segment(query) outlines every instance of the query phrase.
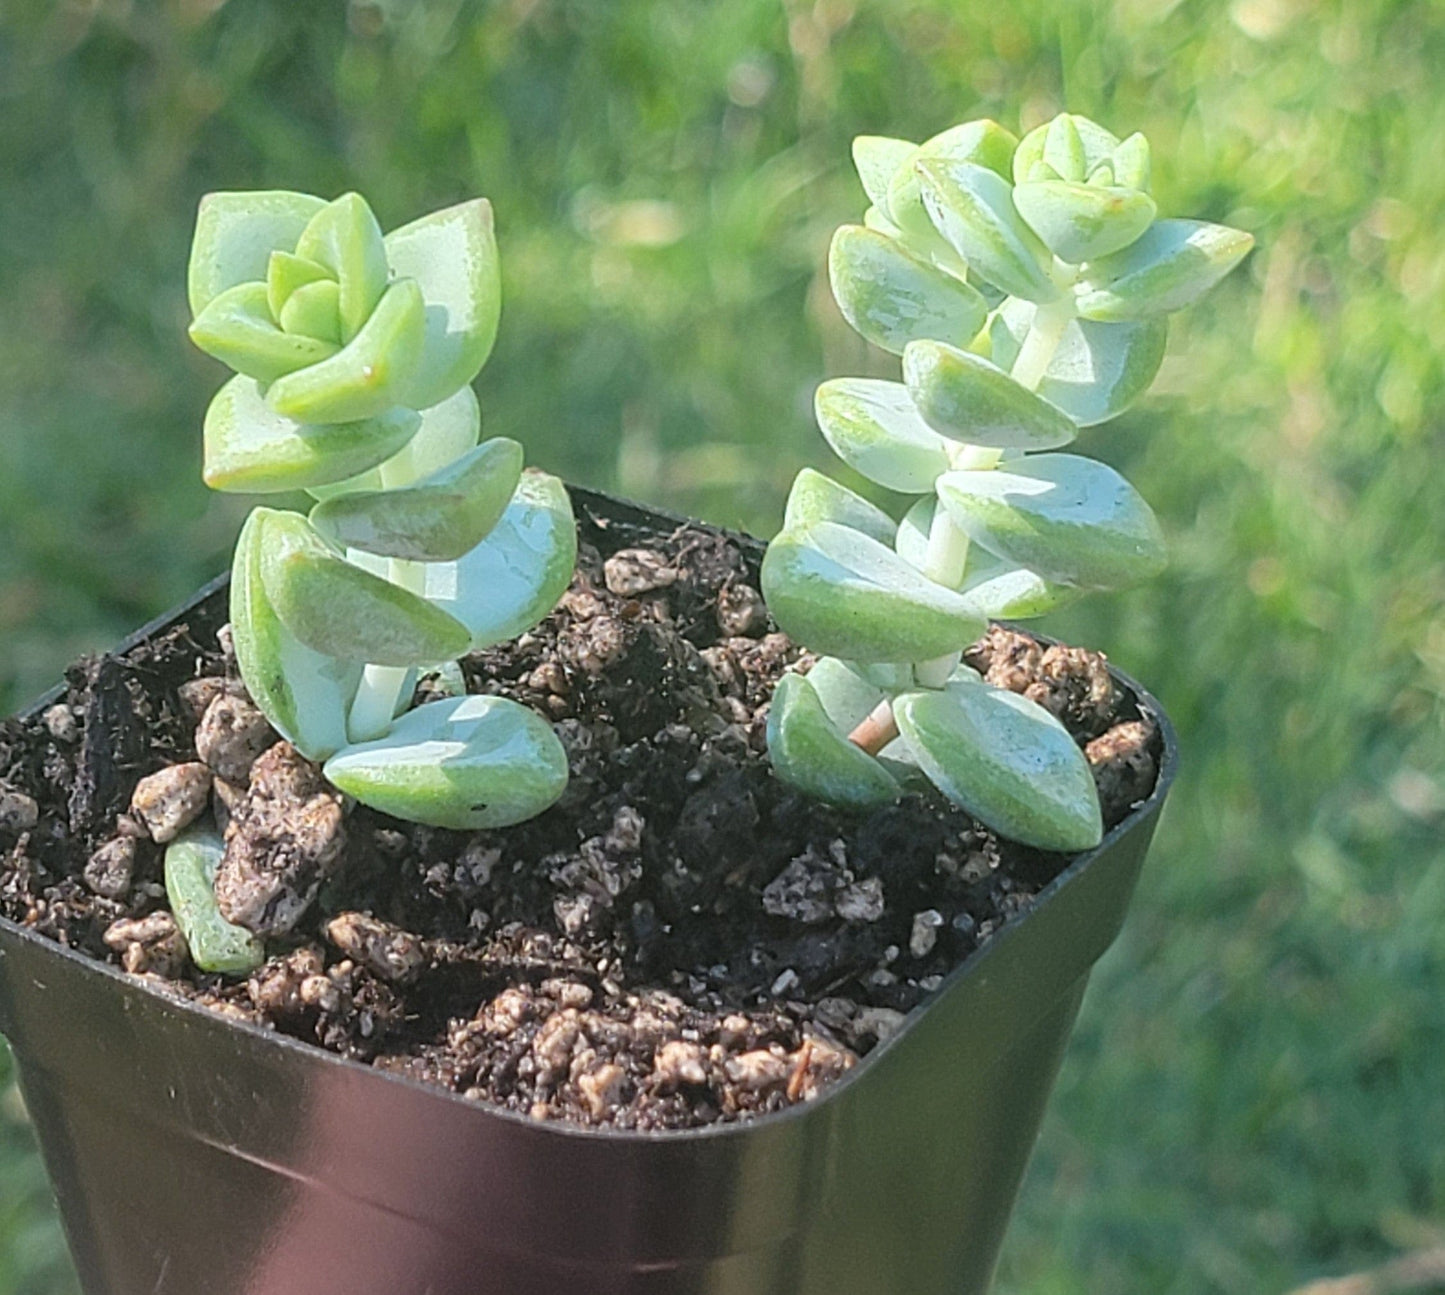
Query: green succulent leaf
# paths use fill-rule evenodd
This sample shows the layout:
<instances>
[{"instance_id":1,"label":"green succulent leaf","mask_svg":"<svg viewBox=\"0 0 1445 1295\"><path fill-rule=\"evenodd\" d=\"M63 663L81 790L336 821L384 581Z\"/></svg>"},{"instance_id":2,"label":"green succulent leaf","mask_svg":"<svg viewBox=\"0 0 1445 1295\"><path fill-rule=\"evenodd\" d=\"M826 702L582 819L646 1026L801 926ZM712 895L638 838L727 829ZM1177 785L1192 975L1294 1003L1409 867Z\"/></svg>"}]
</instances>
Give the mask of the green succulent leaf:
<instances>
[{"instance_id":1,"label":"green succulent leaf","mask_svg":"<svg viewBox=\"0 0 1445 1295\"><path fill-rule=\"evenodd\" d=\"M501 304L500 263L490 202L478 199L431 214L389 233L385 240L387 255L395 275L410 277L419 284L425 303L425 337L420 364L410 381L406 402L417 408L427 408L442 401L473 380L489 356L497 333Z\"/></svg>"},{"instance_id":2,"label":"green succulent leaf","mask_svg":"<svg viewBox=\"0 0 1445 1295\"><path fill-rule=\"evenodd\" d=\"M322 265L298 256L288 250L277 250L270 253L265 276L268 308L272 317L279 321L286 303L294 292L305 285L330 279L329 271Z\"/></svg>"},{"instance_id":3,"label":"green succulent leaf","mask_svg":"<svg viewBox=\"0 0 1445 1295\"><path fill-rule=\"evenodd\" d=\"M864 211L863 224L865 228L893 239L903 240L903 231L889 219L885 213L878 206L870 206Z\"/></svg>"},{"instance_id":4,"label":"green succulent leaf","mask_svg":"<svg viewBox=\"0 0 1445 1295\"><path fill-rule=\"evenodd\" d=\"M523 464L523 447L513 439L492 438L414 484L391 490L355 492L318 503L309 515L312 526L334 544L390 557L427 562L456 560L477 546L500 520L520 480Z\"/></svg>"},{"instance_id":5,"label":"green succulent leaf","mask_svg":"<svg viewBox=\"0 0 1445 1295\"><path fill-rule=\"evenodd\" d=\"M867 340L895 354L901 354L907 343L917 338L950 338L967 342L978 333L988 311L982 296L965 282L910 254L898 241L860 226L844 225L835 232L828 261L834 297L848 322Z\"/></svg>"},{"instance_id":6,"label":"green succulent leaf","mask_svg":"<svg viewBox=\"0 0 1445 1295\"><path fill-rule=\"evenodd\" d=\"M1137 320L1183 309L1200 298L1242 260L1253 246L1253 237L1244 231L1206 222L1170 219L1157 221L1141 238L1120 252L1091 263L1076 289L1078 313L1086 319L1107 322Z\"/></svg>"},{"instance_id":7,"label":"green succulent leaf","mask_svg":"<svg viewBox=\"0 0 1445 1295\"><path fill-rule=\"evenodd\" d=\"M241 493L267 493L324 486L356 475L397 453L416 432L421 420L414 411L394 407L378 417L345 423L301 424L276 414L267 405L254 379L238 375L225 384L213 399L204 418L204 482L214 490Z\"/></svg>"},{"instance_id":8,"label":"green succulent leaf","mask_svg":"<svg viewBox=\"0 0 1445 1295\"><path fill-rule=\"evenodd\" d=\"M884 543L892 543L896 527L891 518L868 500L822 473L810 468L803 468L798 474L789 493L785 509L784 529L793 529L818 521L833 521L860 531Z\"/></svg>"},{"instance_id":9,"label":"green succulent leaf","mask_svg":"<svg viewBox=\"0 0 1445 1295\"><path fill-rule=\"evenodd\" d=\"M1074 455L1042 453L992 471L954 471L938 479L937 493L959 527L984 548L1053 582L1098 589L1123 588L1157 575L1165 563L1164 541L1155 515L1127 480L1106 465Z\"/></svg>"},{"instance_id":10,"label":"green succulent leaf","mask_svg":"<svg viewBox=\"0 0 1445 1295\"><path fill-rule=\"evenodd\" d=\"M1081 851L1098 845L1103 835L1102 817L1089 763L1069 733L1049 712L1020 695L980 683L906 694L894 701L894 713L902 733L923 772L950 799L1001 835L1036 848L1057 851Z\"/></svg>"},{"instance_id":11,"label":"green succulent leaf","mask_svg":"<svg viewBox=\"0 0 1445 1295\"><path fill-rule=\"evenodd\" d=\"M1164 359L1168 332L1167 317L1158 316L1145 320L1111 324L1076 319L1069 323L1037 388L1038 394L1083 427L1098 424L1119 415L1148 390ZM1005 302L989 321L992 361L1002 370L1010 370L1033 323L1037 307L1016 299Z\"/></svg>"},{"instance_id":12,"label":"green succulent leaf","mask_svg":"<svg viewBox=\"0 0 1445 1295\"><path fill-rule=\"evenodd\" d=\"M294 249L297 256L323 266L338 284L338 309L342 342L349 342L359 333L386 292L389 274L386 251L380 226L365 199L355 192L342 195L317 212L300 236Z\"/></svg>"},{"instance_id":13,"label":"green succulent leaf","mask_svg":"<svg viewBox=\"0 0 1445 1295\"><path fill-rule=\"evenodd\" d=\"M1111 159L1114 183L1146 192L1150 189L1152 177L1151 150L1145 135L1136 132L1121 143L1115 150Z\"/></svg>"},{"instance_id":14,"label":"green succulent leaf","mask_svg":"<svg viewBox=\"0 0 1445 1295\"><path fill-rule=\"evenodd\" d=\"M191 324L188 332L193 343L201 350L248 377L266 384L304 367L323 361L337 352L337 345L323 339L287 333L280 329L270 315L265 283L247 282L228 289L212 298Z\"/></svg>"},{"instance_id":15,"label":"green succulent leaf","mask_svg":"<svg viewBox=\"0 0 1445 1295\"><path fill-rule=\"evenodd\" d=\"M987 359L938 341L911 342L904 353L903 374L907 390L919 414L933 430L952 439L997 449L1042 450L1069 444L1077 435L1077 425L1056 406L1018 383Z\"/></svg>"},{"instance_id":16,"label":"green succulent leaf","mask_svg":"<svg viewBox=\"0 0 1445 1295\"><path fill-rule=\"evenodd\" d=\"M300 334L339 347L342 340L340 313L340 287L334 280L323 279L300 286L288 297L277 318L283 330L292 334Z\"/></svg>"},{"instance_id":17,"label":"green succulent leaf","mask_svg":"<svg viewBox=\"0 0 1445 1295\"><path fill-rule=\"evenodd\" d=\"M226 492L265 493L316 487L352 477L395 455L416 432L422 419L412 410L394 408L377 417L354 422L305 425L280 416L268 407L258 385L254 379L238 375L225 384L212 400L204 419L204 482L213 489Z\"/></svg>"},{"instance_id":18,"label":"green succulent leaf","mask_svg":"<svg viewBox=\"0 0 1445 1295\"><path fill-rule=\"evenodd\" d=\"M877 759L860 749L834 726L808 679L796 674L785 674L776 687L769 712L767 736L770 760L778 777L808 795L835 806L863 809L889 803L897 799L901 791L896 780Z\"/></svg>"},{"instance_id":19,"label":"green succulent leaf","mask_svg":"<svg viewBox=\"0 0 1445 1295\"><path fill-rule=\"evenodd\" d=\"M342 791L374 809L413 822L461 831L504 827L530 819L555 802L567 785L568 763L565 751L548 722L527 708L502 697L473 695L427 703L400 716L382 738L352 746L331 758L324 767L325 776Z\"/></svg>"},{"instance_id":20,"label":"green succulent leaf","mask_svg":"<svg viewBox=\"0 0 1445 1295\"><path fill-rule=\"evenodd\" d=\"M1083 181L1103 162L1113 160L1119 141L1111 132L1086 117L1065 113L1031 131L1021 140L1012 160L1012 173L1015 183L1024 183L1033 178L1033 168L1040 162L1049 165L1056 178L1072 181ZM1077 152L1073 142L1077 139Z\"/></svg>"},{"instance_id":21,"label":"green succulent leaf","mask_svg":"<svg viewBox=\"0 0 1445 1295\"><path fill-rule=\"evenodd\" d=\"M265 961L264 944L250 931L227 921L219 912L214 891L214 879L225 849L221 836L207 829L190 828L165 848L164 877L169 905L187 945L194 965L203 972L244 977Z\"/></svg>"},{"instance_id":22,"label":"green succulent leaf","mask_svg":"<svg viewBox=\"0 0 1445 1295\"><path fill-rule=\"evenodd\" d=\"M916 146L909 141L879 136L858 136L853 141L852 154L856 169L868 199L886 215L889 186L894 176L915 151Z\"/></svg>"},{"instance_id":23,"label":"green succulent leaf","mask_svg":"<svg viewBox=\"0 0 1445 1295\"><path fill-rule=\"evenodd\" d=\"M1011 186L992 169L972 163L924 157L916 163L924 205L939 233L966 260L970 269L1007 294L1042 303L1056 299L1060 292L1047 270L1048 252L1014 207Z\"/></svg>"},{"instance_id":24,"label":"green succulent leaf","mask_svg":"<svg viewBox=\"0 0 1445 1295\"><path fill-rule=\"evenodd\" d=\"M375 416L406 401L402 398L417 369L426 332L426 312L420 287L409 278L392 283L355 337L340 351L315 364L282 377L270 386L265 399L277 413L304 422L318 423L355 421Z\"/></svg>"},{"instance_id":25,"label":"green succulent leaf","mask_svg":"<svg viewBox=\"0 0 1445 1295\"><path fill-rule=\"evenodd\" d=\"M1079 588L1046 580L1035 572L992 554L979 545L973 545L960 591L976 608L980 614L991 620L1021 620L1037 617L1076 601L1085 592Z\"/></svg>"},{"instance_id":26,"label":"green succulent leaf","mask_svg":"<svg viewBox=\"0 0 1445 1295\"><path fill-rule=\"evenodd\" d=\"M978 637L986 626L968 601L925 577L880 541L833 522L821 522L780 533L769 546L762 567L762 592L779 625L795 639L822 653L860 662L894 662L932 659L947 654Z\"/></svg>"},{"instance_id":27,"label":"green succulent leaf","mask_svg":"<svg viewBox=\"0 0 1445 1295\"><path fill-rule=\"evenodd\" d=\"M425 599L351 563L327 544L300 514L275 512L267 520L260 569L266 596L291 634L314 650L333 657L399 667L427 664L459 656L468 649L470 637L465 626Z\"/></svg>"},{"instance_id":28,"label":"green succulent leaf","mask_svg":"<svg viewBox=\"0 0 1445 1295\"><path fill-rule=\"evenodd\" d=\"M455 563L429 563L425 568L425 595L467 627L474 651L514 638L537 624L554 607L571 580L577 557L576 523L566 489L556 477L534 471L524 471L511 502L487 538Z\"/></svg>"},{"instance_id":29,"label":"green succulent leaf","mask_svg":"<svg viewBox=\"0 0 1445 1295\"><path fill-rule=\"evenodd\" d=\"M903 384L875 379L849 378L825 381L815 394L815 413L824 438L839 457L865 477L885 487L905 493L920 493L930 490L936 478L950 466L948 442L923 421Z\"/></svg>"},{"instance_id":30,"label":"green succulent leaf","mask_svg":"<svg viewBox=\"0 0 1445 1295\"><path fill-rule=\"evenodd\" d=\"M1045 580L1036 573L997 556L976 544L970 547L958 591L972 603L979 614L989 619L1025 619L1038 616L1076 600L1083 593L1079 589ZM899 524L896 545L896 551L912 565L922 569L927 559L930 532L939 502L935 494L918 499Z\"/></svg>"},{"instance_id":31,"label":"green succulent leaf","mask_svg":"<svg viewBox=\"0 0 1445 1295\"><path fill-rule=\"evenodd\" d=\"M420 427L413 436L394 454L375 467L342 481L309 489L316 499L325 499L344 494L401 487L422 479L459 458L478 444L481 426L481 413L476 394L470 386L464 386L446 400L420 412Z\"/></svg>"},{"instance_id":32,"label":"green succulent leaf","mask_svg":"<svg viewBox=\"0 0 1445 1295\"><path fill-rule=\"evenodd\" d=\"M200 202L188 267L188 301L193 316L199 315L217 295L240 284L266 279L271 251L293 248L309 221L325 204L319 197L288 191L263 191L255 192L216 192L205 195Z\"/></svg>"},{"instance_id":33,"label":"green succulent leaf","mask_svg":"<svg viewBox=\"0 0 1445 1295\"><path fill-rule=\"evenodd\" d=\"M1116 253L1136 241L1152 225L1157 209L1152 197L1132 188L1104 186L1061 181L1023 183L1013 190L1014 203L1023 219L1055 255L1073 265Z\"/></svg>"},{"instance_id":34,"label":"green succulent leaf","mask_svg":"<svg viewBox=\"0 0 1445 1295\"><path fill-rule=\"evenodd\" d=\"M299 641L281 621L265 592L260 566L267 520L280 515L268 508L253 509L242 530L234 555L230 593L230 618L238 666L248 691L274 727L308 759L322 761L347 743L346 717L362 673L362 664L320 654Z\"/></svg>"},{"instance_id":35,"label":"green succulent leaf","mask_svg":"<svg viewBox=\"0 0 1445 1295\"><path fill-rule=\"evenodd\" d=\"M833 725L843 734L849 733L870 714L884 698L884 691L863 674L863 669L835 657L825 656L818 659L806 675L806 679ZM900 672L900 687L912 688L911 671L905 679Z\"/></svg>"}]
</instances>

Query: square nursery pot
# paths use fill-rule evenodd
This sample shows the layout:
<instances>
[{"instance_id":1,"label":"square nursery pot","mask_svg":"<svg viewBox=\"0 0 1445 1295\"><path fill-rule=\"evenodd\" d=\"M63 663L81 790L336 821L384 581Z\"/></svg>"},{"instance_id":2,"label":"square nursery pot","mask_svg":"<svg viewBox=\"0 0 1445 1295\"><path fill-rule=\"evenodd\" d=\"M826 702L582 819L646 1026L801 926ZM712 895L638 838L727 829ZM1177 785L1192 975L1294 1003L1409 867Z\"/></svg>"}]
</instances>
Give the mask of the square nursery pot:
<instances>
[{"instance_id":1,"label":"square nursery pot","mask_svg":"<svg viewBox=\"0 0 1445 1295\"><path fill-rule=\"evenodd\" d=\"M1117 936L1176 764L1175 738L1158 704L1128 678L1115 677L1163 734L1155 792L958 967L898 1031L817 1100L748 1122L666 1134L594 1132L507 1114L207 1012L0 919L0 1029L8 1036L87 1295L865 1295L958 1295L985 1290L1092 967ZM679 520L578 489L578 515L634 544L670 534ZM225 596L219 581L173 615ZM173 618L142 629L120 652Z\"/></svg>"}]
</instances>

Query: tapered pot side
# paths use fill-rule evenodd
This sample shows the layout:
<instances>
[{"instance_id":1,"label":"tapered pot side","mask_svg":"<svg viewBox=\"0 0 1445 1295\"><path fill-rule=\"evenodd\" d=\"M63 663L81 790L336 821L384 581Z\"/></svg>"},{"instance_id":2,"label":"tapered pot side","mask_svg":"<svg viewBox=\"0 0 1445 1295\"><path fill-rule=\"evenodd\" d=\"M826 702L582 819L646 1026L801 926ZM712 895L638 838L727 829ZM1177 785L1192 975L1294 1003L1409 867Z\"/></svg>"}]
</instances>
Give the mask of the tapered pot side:
<instances>
[{"instance_id":1,"label":"tapered pot side","mask_svg":"<svg viewBox=\"0 0 1445 1295\"><path fill-rule=\"evenodd\" d=\"M87 1295L563 1295L958 1295L985 1290L1091 968L1118 933L1177 761L1174 736L1155 700L1123 675L1115 677L1160 727L1164 749L1154 794L954 971L897 1033L815 1101L749 1122L667 1134L597 1132L526 1120L216 1015L0 919L0 1028L8 1037ZM680 520L584 490L573 490L576 509L635 543L670 533ZM130 643L222 592L218 582Z\"/></svg>"}]
</instances>

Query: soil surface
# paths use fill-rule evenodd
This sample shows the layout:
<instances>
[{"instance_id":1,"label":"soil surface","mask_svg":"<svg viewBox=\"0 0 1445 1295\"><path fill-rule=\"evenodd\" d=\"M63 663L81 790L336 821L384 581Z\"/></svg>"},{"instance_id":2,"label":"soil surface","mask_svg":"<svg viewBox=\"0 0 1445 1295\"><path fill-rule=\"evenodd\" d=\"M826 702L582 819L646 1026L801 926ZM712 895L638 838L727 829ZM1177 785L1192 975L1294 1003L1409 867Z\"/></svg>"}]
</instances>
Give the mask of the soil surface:
<instances>
[{"instance_id":1,"label":"soil surface","mask_svg":"<svg viewBox=\"0 0 1445 1295\"><path fill-rule=\"evenodd\" d=\"M1069 860L1002 840L928 789L871 814L843 814L797 795L771 775L765 748L766 707L778 677L812 662L771 625L756 588L760 545L696 525L663 535L580 502L581 552L577 577L558 609L531 634L463 661L467 689L510 696L549 715L570 756L572 781L560 804L523 826L468 834L418 827L345 803L251 708L229 652L223 593L122 657L99 657L71 668L65 697L33 720L0 726L0 914L220 1012L531 1117L631 1129L679 1129L739 1119L812 1098L899 1026L948 972L1032 900ZM1052 647L996 626L965 657L993 683L1024 693L1057 713L1089 754L1111 826L1154 789L1160 739L1094 652ZM217 889L234 918L265 934L269 961L248 978L197 973L165 902L161 841L208 813L229 839ZM419 682L418 701L449 685L433 677Z\"/></svg>"}]
</instances>

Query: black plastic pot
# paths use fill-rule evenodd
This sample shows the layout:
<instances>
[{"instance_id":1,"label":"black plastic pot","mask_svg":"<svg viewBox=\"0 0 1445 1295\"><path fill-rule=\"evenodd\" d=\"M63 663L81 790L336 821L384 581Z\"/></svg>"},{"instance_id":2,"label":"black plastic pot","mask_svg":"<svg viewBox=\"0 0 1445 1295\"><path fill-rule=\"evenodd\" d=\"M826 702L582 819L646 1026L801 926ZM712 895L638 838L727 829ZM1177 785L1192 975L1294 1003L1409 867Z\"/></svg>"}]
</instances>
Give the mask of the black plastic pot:
<instances>
[{"instance_id":1,"label":"black plastic pot","mask_svg":"<svg viewBox=\"0 0 1445 1295\"><path fill-rule=\"evenodd\" d=\"M0 1028L9 1038L87 1295L907 1295L984 1292L1092 966L1117 935L1176 764L1175 739L1159 706L1127 678L1118 678L1163 730L1164 759L1154 795L963 964L897 1034L815 1102L749 1123L670 1135L600 1133L526 1121L210 1014L0 919ZM577 490L579 514L632 542L669 532L677 520Z\"/></svg>"}]
</instances>

